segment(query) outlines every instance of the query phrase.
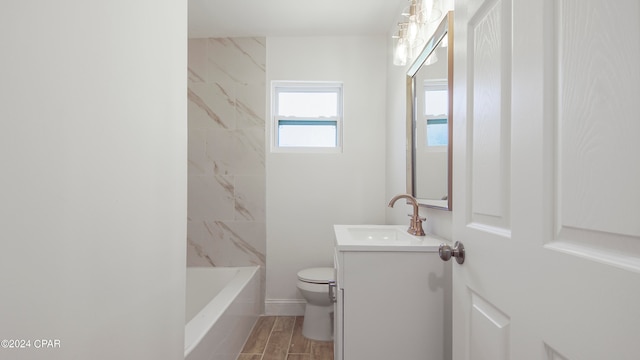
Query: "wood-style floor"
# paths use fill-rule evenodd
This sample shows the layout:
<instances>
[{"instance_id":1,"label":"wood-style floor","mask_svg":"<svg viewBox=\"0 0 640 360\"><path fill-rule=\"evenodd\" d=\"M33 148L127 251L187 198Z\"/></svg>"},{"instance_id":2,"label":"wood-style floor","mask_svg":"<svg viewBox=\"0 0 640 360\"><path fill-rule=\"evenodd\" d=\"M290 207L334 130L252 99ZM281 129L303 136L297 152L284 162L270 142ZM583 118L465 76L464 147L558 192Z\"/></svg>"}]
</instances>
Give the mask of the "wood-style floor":
<instances>
[{"instance_id":1,"label":"wood-style floor","mask_svg":"<svg viewBox=\"0 0 640 360\"><path fill-rule=\"evenodd\" d=\"M305 318L301 316L261 316L256 323L242 351L237 360L333 360L333 342L329 341L317 341L308 339L302 336L302 325Z\"/></svg>"}]
</instances>

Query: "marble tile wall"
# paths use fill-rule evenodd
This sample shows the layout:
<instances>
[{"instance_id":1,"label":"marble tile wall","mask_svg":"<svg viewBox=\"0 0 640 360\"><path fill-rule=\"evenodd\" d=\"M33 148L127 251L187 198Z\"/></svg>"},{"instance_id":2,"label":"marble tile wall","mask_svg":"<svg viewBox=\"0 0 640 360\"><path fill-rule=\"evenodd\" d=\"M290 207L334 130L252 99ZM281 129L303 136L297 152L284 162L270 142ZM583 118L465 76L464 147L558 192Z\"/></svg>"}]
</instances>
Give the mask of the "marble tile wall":
<instances>
[{"instance_id":1,"label":"marble tile wall","mask_svg":"<svg viewBox=\"0 0 640 360\"><path fill-rule=\"evenodd\" d=\"M265 38L224 38L190 39L188 45L188 129L189 133L188 176L188 217L187 266L237 266L260 265L264 273L266 246L266 228L265 217L266 195L265 160L265 131L266 85L265 65L266 59Z\"/></svg>"}]
</instances>

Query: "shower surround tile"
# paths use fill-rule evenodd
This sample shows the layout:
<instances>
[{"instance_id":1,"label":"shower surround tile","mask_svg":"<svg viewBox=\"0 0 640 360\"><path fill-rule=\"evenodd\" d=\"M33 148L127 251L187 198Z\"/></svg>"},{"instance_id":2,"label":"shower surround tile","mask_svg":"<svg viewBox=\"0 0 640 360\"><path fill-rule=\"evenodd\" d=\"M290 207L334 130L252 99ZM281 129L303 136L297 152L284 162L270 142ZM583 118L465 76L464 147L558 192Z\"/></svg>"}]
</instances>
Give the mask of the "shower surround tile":
<instances>
[{"instance_id":1,"label":"shower surround tile","mask_svg":"<svg viewBox=\"0 0 640 360\"><path fill-rule=\"evenodd\" d=\"M265 249L266 245L263 240L266 236L265 223L251 222L216 221L214 222L205 222L205 236L209 238L208 242L212 244L212 259L216 266L230 266L265 265Z\"/></svg>"},{"instance_id":2,"label":"shower surround tile","mask_svg":"<svg viewBox=\"0 0 640 360\"><path fill-rule=\"evenodd\" d=\"M217 175L210 176L204 175L188 175L188 221L210 221L215 219L232 220L235 218L235 206L233 177Z\"/></svg>"},{"instance_id":3,"label":"shower surround tile","mask_svg":"<svg viewBox=\"0 0 640 360\"><path fill-rule=\"evenodd\" d=\"M263 281L266 249L266 235L265 212L266 203L265 166L266 57L265 38L240 38L190 39L188 53L188 123L189 133L187 266L238 266L261 265Z\"/></svg>"},{"instance_id":4,"label":"shower surround tile","mask_svg":"<svg viewBox=\"0 0 640 360\"><path fill-rule=\"evenodd\" d=\"M192 83L188 85L188 123L192 128L207 129L213 128L234 129L236 124L235 97L235 91L233 85L217 83L213 84L203 83Z\"/></svg>"},{"instance_id":5,"label":"shower surround tile","mask_svg":"<svg viewBox=\"0 0 640 360\"><path fill-rule=\"evenodd\" d=\"M236 174L245 175L261 175L265 174L265 131L264 127L252 127L250 128L236 130L234 149L236 160L234 163Z\"/></svg>"},{"instance_id":6,"label":"shower surround tile","mask_svg":"<svg viewBox=\"0 0 640 360\"><path fill-rule=\"evenodd\" d=\"M264 129L265 123L264 114L266 110L265 84L247 84L237 88L236 94L237 128L240 129L254 127L258 127Z\"/></svg>"},{"instance_id":7,"label":"shower surround tile","mask_svg":"<svg viewBox=\"0 0 640 360\"><path fill-rule=\"evenodd\" d=\"M266 82L265 70L266 56L265 38L255 38L247 37L245 38L209 38L207 44L207 82L212 83L231 80L239 85L254 84L263 86Z\"/></svg>"},{"instance_id":8,"label":"shower surround tile","mask_svg":"<svg viewBox=\"0 0 640 360\"><path fill-rule=\"evenodd\" d=\"M207 237L204 236L206 230L204 222L190 221L188 222L187 251L187 256L191 262L189 266L217 266L212 258L208 254L214 253L214 242L206 241Z\"/></svg>"},{"instance_id":9,"label":"shower surround tile","mask_svg":"<svg viewBox=\"0 0 640 360\"><path fill-rule=\"evenodd\" d=\"M266 222L265 210L264 205L266 201L266 190L265 186L266 180L264 176L236 176L235 181L235 192L236 196L235 209L236 212L235 217L236 221L245 221Z\"/></svg>"},{"instance_id":10,"label":"shower surround tile","mask_svg":"<svg viewBox=\"0 0 640 360\"><path fill-rule=\"evenodd\" d=\"M265 140L264 127L254 127L234 130L218 129L214 129L203 131L198 130L199 133L206 133L206 147L205 151L207 160L210 163L207 171L208 173L212 170L214 174L233 175L247 175L262 176L265 172Z\"/></svg>"},{"instance_id":11,"label":"shower surround tile","mask_svg":"<svg viewBox=\"0 0 640 360\"><path fill-rule=\"evenodd\" d=\"M207 46L206 48L207 39L188 39L188 83L201 83L205 82L206 77L207 59L206 52Z\"/></svg>"},{"instance_id":12,"label":"shower surround tile","mask_svg":"<svg viewBox=\"0 0 640 360\"><path fill-rule=\"evenodd\" d=\"M204 175L206 170L212 166L206 155L206 138L204 133L197 129L188 129L188 175Z\"/></svg>"},{"instance_id":13,"label":"shower surround tile","mask_svg":"<svg viewBox=\"0 0 640 360\"><path fill-rule=\"evenodd\" d=\"M230 175L235 174L236 155L235 154L235 130L214 129L206 131L206 158L210 165L208 173L211 173L223 175Z\"/></svg>"}]
</instances>

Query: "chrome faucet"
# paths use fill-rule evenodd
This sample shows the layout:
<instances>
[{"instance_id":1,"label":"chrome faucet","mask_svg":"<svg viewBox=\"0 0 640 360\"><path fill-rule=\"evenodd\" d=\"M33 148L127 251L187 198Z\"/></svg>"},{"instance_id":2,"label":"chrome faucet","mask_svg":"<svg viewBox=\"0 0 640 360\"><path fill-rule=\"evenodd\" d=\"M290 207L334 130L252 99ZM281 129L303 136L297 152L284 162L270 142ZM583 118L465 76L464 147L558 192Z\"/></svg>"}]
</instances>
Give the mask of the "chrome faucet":
<instances>
[{"instance_id":1,"label":"chrome faucet","mask_svg":"<svg viewBox=\"0 0 640 360\"><path fill-rule=\"evenodd\" d=\"M408 203L411 203L413 207L413 214L408 216L411 216L411 220L409 229L407 231L409 234L417 236L424 236L425 234L422 226L422 222L427 219L419 217L419 209L417 201L413 196L406 194L397 195L391 199L388 205L389 207L393 208L394 203L399 199L402 198L406 199Z\"/></svg>"}]
</instances>

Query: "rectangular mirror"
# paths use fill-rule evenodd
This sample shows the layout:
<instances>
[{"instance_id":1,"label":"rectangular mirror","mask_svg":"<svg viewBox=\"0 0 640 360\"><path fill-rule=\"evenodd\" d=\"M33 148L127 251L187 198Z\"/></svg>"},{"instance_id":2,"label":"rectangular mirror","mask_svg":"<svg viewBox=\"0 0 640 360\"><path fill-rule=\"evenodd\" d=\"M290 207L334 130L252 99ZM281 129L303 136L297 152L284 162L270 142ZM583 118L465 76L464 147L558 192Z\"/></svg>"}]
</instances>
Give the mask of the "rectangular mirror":
<instances>
[{"instance_id":1,"label":"rectangular mirror","mask_svg":"<svg viewBox=\"0 0 640 360\"><path fill-rule=\"evenodd\" d=\"M407 73L407 143L412 145L407 147L407 191L418 200L419 204L429 207L448 210L452 210L452 125L453 93L452 89L453 79L453 12L448 12Z\"/></svg>"}]
</instances>

